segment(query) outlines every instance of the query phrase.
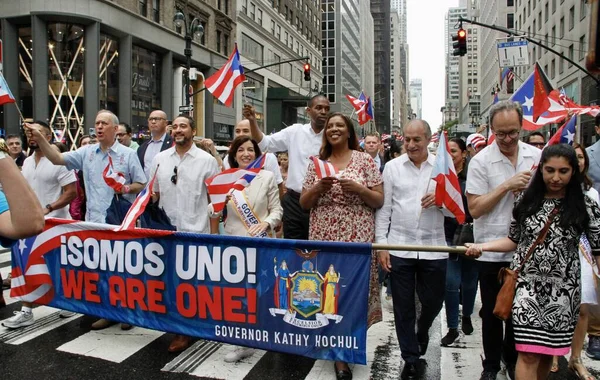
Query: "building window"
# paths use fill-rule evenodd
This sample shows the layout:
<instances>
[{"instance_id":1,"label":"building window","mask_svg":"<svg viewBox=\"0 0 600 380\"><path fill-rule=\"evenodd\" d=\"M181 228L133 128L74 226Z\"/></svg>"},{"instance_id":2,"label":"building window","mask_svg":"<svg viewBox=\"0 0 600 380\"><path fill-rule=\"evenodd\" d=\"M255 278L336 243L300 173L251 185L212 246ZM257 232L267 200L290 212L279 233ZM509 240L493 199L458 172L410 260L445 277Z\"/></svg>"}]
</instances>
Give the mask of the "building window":
<instances>
[{"instance_id":1,"label":"building window","mask_svg":"<svg viewBox=\"0 0 600 380\"><path fill-rule=\"evenodd\" d=\"M553 15L556 11L556 0L552 0L552 13Z\"/></svg>"},{"instance_id":2,"label":"building window","mask_svg":"<svg viewBox=\"0 0 600 380\"><path fill-rule=\"evenodd\" d=\"M584 0L580 0L580 20L583 20L586 16L587 14L586 3L588 1Z\"/></svg>"},{"instance_id":3,"label":"building window","mask_svg":"<svg viewBox=\"0 0 600 380\"><path fill-rule=\"evenodd\" d=\"M279 41L281 38L281 26L277 25L277 30L276 37Z\"/></svg>"},{"instance_id":4,"label":"building window","mask_svg":"<svg viewBox=\"0 0 600 380\"><path fill-rule=\"evenodd\" d=\"M160 0L153 0L153 21L159 23L160 21Z\"/></svg>"},{"instance_id":5,"label":"building window","mask_svg":"<svg viewBox=\"0 0 600 380\"><path fill-rule=\"evenodd\" d=\"M570 60L574 60L574 46L575 45L571 44L568 49L568 57ZM570 61L569 64L568 68L572 67L572 63Z\"/></svg>"},{"instance_id":6,"label":"building window","mask_svg":"<svg viewBox=\"0 0 600 380\"><path fill-rule=\"evenodd\" d=\"M218 53L221 53L221 36L222 32L218 30L216 32L216 49Z\"/></svg>"},{"instance_id":7,"label":"building window","mask_svg":"<svg viewBox=\"0 0 600 380\"><path fill-rule=\"evenodd\" d=\"M574 6L570 8L569 13L569 30L571 30L574 28L575 18L575 10Z\"/></svg>"},{"instance_id":8,"label":"building window","mask_svg":"<svg viewBox=\"0 0 600 380\"><path fill-rule=\"evenodd\" d=\"M555 75L555 60L554 58L551 62L551 67L550 71L551 79L554 79Z\"/></svg>"},{"instance_id":9,"label":"building window","mask_svg":"<svg viewBox=\"0 0 600 380\"><path fill-rule=\"evenodd\" d=\"M559 25L559 38L564 38L565 28L564 21L564 17L561 17Z\"/></svg>"},{"instance_id":10,"label":"building window","mask_svg":"<svg viewBox=\"0 0 600 380\"><path fill-rule=\"evenodd\" d=\"M263 14L262 10L258 9L257 18L257 20L256 20L258 24L262 27L262 24Z\"/></svg>"},{"instance_id":11,"label":"building window","mask_svg":"<svg viewBox=\"0 0 600 380\"><path fill-rule=\"evenodd\" d=\"M255 11L256 7L254 3L251 2L250 5L250 12L249 17L253 20L255 20Z\"/></svg>"},{"instance_id":12,"label":"building window","mask_svg":"<svg viewBox=\"0 0 600 380\"><path fill-rule=\"evenodd\" d=\"M559 57L559 65L558 63L559 69L559 74L562 74L564 70L564 60L561 55L561 57ZM561 54L564 54L564 52L561 52Z\"/></svg>"},{"instance_id":13,"label":"building window","mask_svg":"<svg viewBox=\"0 0 600 380\"><path fill-rule=\"evenodd\" d=\"M247 14L247 8L248 0L242 0L242 10L244 14Z\"/></svg>"},{"instance_id":14,"label":"building window","mask_svg":"<svg viewBox=\"0 0 600 380\"><path fill-rule=\"evenodd\" d=\"M101 109L107 109L117 114L118 114L118 78L119 80L118 63L119 59L118 52L118 41L112 37L101 33L100 38L100 48L102 52L100 55L100 63L99 67L100 71L99 82L99 97Z\"/></svg>"},{"instance_id":15,"label":"building window","mask_svg":"<svg viewBox=\"0 0 600 380\"><path fill-rule=\"evenodd\" d=\"M547 3L546 2L544 10L545 12L545 22L548 22L549 18L549 4Z\"/></svg>"},{"instance_id":16,"label":"building window","mask_svg":"<svg viewBox=\"0 0 600 380\"><path fill-rule=\"evenodd\" d=\"M551 43L553 47L555 45L556 33L556 29L554 25L551 30Z\"/></svg>"},{"instance_id":17,"label":"building window","mask_svg":"<svg viewBox=\"0 0 600 380\"><path fill-rule=\"evenodd\" d=\"M132 58L131 62L133 77L133 84L131 89L132 99L132 128L143 134L149 135L146 125L149 114L155 109L161 109L161 96L160 96L162 64L162 56L157 53L135 45L132 45Z\"/></svg>"},{"instance_id":18,"label":"building window","mask_svg":"<svg viewBox=\"0 0 600 380\"><path fill-rule=\"evenodd\" d=\"M272 35L275 35L275 21L271 20L271 31Z\"/></svg>"},{"instance_id":19,"label":"building window","mask_svg":"<svg viewBox=\"0 0 600 380\"><path fill-rule=\"evenodd\" d=\"M287 47L288 43L289 35L287 31L284 31L284 43Z\"/></svg>"},{"instance_id":20,"label":"building window","mask_svg":"<svg viewBox=\"0 0 600 380\"><path fill-rule=\"evenodd\" d=\"M147 15L147 0L139 0L139 12L142 16L146 17Z\"/></svg>"},{"instance_id":21,"label":"building window","mask_svg":"<svg viewBox=\"0 0 600 380\"><path fill-rule=\"evenodd\" d=\"M207 29L207 22L205 21L200 21L201 26L202 25L204 32L201 37L200 39L200 43L201 45L205 45L206 37L208 32Z\"/></svg>"},{"instance_id":22,"label":"building window","mask_svg":"<svg viewBox=\"0 0 600 380\"><path fill-rule=\"evenodd\" d=\"M585 35L582 35L579 40L579 60L581 60L585 59L586 52L585 47Z\"/></svg>"},{"instance_id":23,"label":"building window","mask_svg":"<svg viewBox=\"0 0 600 380\"><path fill-rule=\"evenodd\" d=\"M507 16L507 28L512 29L514 28L514 14L512 13L508 13Z\"/></svg>"},{"instance_id":24,"label":"building window","mask_svg":"<svg viewBox=\"0 0 600 380\"><path fill-rule=\"evenodd\" d=\"M509 7L514 6L514 0L507 0L507 6Z\"/></svg>"},{"instance_id":25,"label":"building window","mask_svg":"<svg viewBox=\"0 0 600 380\"><path fill-rule=\"evenodd\" d=\"M223 39L223 49L225 55L229 54L229 36L228 34L224 34Z\"/></svg>"}]
</instances>

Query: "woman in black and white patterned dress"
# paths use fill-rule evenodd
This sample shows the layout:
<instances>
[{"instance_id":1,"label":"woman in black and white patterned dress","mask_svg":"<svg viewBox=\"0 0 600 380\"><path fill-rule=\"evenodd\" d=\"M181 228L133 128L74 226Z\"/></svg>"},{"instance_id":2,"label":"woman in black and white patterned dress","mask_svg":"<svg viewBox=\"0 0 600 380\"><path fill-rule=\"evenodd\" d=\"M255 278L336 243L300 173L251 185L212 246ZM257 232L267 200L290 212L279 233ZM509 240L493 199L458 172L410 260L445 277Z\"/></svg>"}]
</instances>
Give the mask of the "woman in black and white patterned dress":
<instances>
[{"instance_id":1,"label":"woman in black and white patterned dress","mask_svg":"<svg viewBox=\"0 0 600 380\"><path fill-rule=\"evenodd\" d=\"M598 204L583 194L582 179L574 149L567 144L548 146L542 153L540 165L529 187L517 199L513 213L513 221L507 238L481 244L471 245L467 254L477 257L484 251L511 251L516 249L511 266L513 270L518 267L545 225L554 209L558 211L551 223L544 241L538 245L518 276L516 292L512 310L512 320L515 337L516 348L519 353L516 369L516 379L546 379L550 371L553 355L564 355L568 353L578 319L580 303L580 265L578 247L581 234L586 234L592 247L600 247L600 211Z\"/></svg>"}]
</instances>

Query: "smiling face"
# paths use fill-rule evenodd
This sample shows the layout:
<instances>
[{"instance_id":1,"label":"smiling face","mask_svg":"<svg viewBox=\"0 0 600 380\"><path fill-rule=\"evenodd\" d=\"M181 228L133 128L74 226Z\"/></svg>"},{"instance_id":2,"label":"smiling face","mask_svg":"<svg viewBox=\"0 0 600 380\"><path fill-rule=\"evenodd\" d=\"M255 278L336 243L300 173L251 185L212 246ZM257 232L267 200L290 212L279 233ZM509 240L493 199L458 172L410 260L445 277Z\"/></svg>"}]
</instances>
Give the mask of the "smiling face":
<instances>
[{"instance_id":1,"label":"smiling face","mask_svg":"<svg viewBox=\"0 0 600 380\"><path fill-rule=\"evenodd\" d=\"M188 146L192 144L195 131L191 126L188 119L184 117L178 117L173 121L173 125L172 136L174 140L176 145L181 146Z\"/></svg>"},{"instance_id":2,"label":"smiling face","mask_svg":"<svg viewBox=\"0 0 600 380\"><path fill-rule=\"evenodd\" d=\"M418 164L426 160L428 155L427 146L429 143L430 138L428 138L427 128L421 121L417 120L409 123L404 130L404 147L409 158L413 163Z\"/></svg>"},{"instance_id":3,"label":"smiling face","mask_svg":"<svg viewBox=\"0 0 600 380\"><path fill-rule=\"evenodd\" d=\"M505 155L511 155L515 153L518 146L519 136L521 128L519 121L519 113L515 110L505 110L497 113L491 121L491 128L496 137L496 142L501 152Z\"/></svg>"},{"instance_id":4,"label":"smiling face","mask_svg":"<svg viewBox=\"0 0 600 380\"><path fill-rule=\"evenodd\" d=\"M333 116L328 120L327 125L325 132L327 140L331 146L336 146L341 145L348 144L349 134L348 126L346 124L343 118L339 116Z\"/></svg>"},{"instance_id":5,"label":"smiling face","mask_svg":"<svg viewBox=\"0 0 600 380\"><path fill-rule=\"evenodd\" d=\"M586 164L585 160L585 156L583 152L581 147L577 147L575 150L578 162L579 171L583 173L585 169L585 164Z\"/></svg>"},{"instance_id":6,"label":"smiling face","mask_svg":"<svg viewBox=\"0 0 600 380\"><path fill-rule=\"evenodd\" d=\"M449 143L448 141L449 152L452 158L455 168L459 168L458 167L463 165L463 162L466 157L467 152L461 150L458 144L452 141L450 141Z\"/></svg>"},{"instance_id":7,"label":"smiling face","mask_svg":"<svg viewBox=\"0 0 600 380\"><path fill-rule=\"evenodd\" d=\"M550 195L563 195L566 190L566 187L569 183L573 174L573 169L566 157L551 157L543 164L542 169L543 179L546 186L547 192Z\"/></svg>"},{"instance_id":8,"label":"smiling face","mask_svg":"<svg viewBox=\"0 0 600 380\"><path fill-rule=\"evenodd\" d=\"M256 159L256 153L252 141L247 141L240 145L236 152L236 161L241 169L244 169L251 163Z\"/></svg>"}]
</instances>

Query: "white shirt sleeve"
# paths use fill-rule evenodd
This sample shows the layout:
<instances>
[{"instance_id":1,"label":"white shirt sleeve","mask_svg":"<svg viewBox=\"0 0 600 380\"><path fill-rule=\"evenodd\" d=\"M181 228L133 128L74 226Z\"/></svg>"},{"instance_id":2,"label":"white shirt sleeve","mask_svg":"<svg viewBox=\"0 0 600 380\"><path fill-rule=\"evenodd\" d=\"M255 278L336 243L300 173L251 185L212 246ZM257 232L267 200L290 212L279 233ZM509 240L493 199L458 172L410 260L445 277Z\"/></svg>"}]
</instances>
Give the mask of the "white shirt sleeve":
<instances>
[{"instance_id":1,"label":"white shirt sleeve","mask_svg":"<svg viewBox=\"0 0 600 380\"><path fill-rule=\"evenodd\" d=\"M383 175L383 184L384 202L382 207L376 211L375 226L376 243L383 244L387 244L387 237L389 229L392 212L393 183L392 174L393 165L387 164L389 165L384 166Z\"/></svg>"},{"instance_id":2,"label":"white shirt sleeve","mask_svg":"<svg viewBox=\"0 0 600 380\"><path fill-rule=\"evenodd\" d=\"M57 175L58 181L61 187L67 186L68 185L77 181L77 178L74 171L73 170L69 170L64 166L59 166L59 169Z\"/></svg>"},{"instance_id":3,"label":"white shirt sleeve","mask_svg":"<svg viewBox=\"0 0 600 380\"><path fill-rule=\"evenodd\" d=\"M276 156L272 153L268 153L267 156L265 165L265 169L273 173L275 178L275 181L277 185L282 184L283 180L278 162Z\"/></svg>"},{"instance_id":4,"label":"white shirt sleeve","mask_svg":"<svg viewBox=\"0 0 600 380\"><path fill-rule=\"evenodd\" d=\"M290 138L293 134L296 128L301 127L301 125L297 124L287 127L282 130L271 135L263 135L263 138L259 144L261 151L266 152L273 152L288 151L290 143Z\"/></svg>"},{"instance_id":5,"label":"white shirt sleeve","mask_svg":"<svg viewBox=\"0 0 600 380\"><path fill-rule=\"evenodd\" d=\"M489 188L488 177L485 169L483 160L478 160L476 157L471 160L469 164L467 177L466 192L473 195L483 195L489 193L490 189Z\"/></svg>"}]
</instances>

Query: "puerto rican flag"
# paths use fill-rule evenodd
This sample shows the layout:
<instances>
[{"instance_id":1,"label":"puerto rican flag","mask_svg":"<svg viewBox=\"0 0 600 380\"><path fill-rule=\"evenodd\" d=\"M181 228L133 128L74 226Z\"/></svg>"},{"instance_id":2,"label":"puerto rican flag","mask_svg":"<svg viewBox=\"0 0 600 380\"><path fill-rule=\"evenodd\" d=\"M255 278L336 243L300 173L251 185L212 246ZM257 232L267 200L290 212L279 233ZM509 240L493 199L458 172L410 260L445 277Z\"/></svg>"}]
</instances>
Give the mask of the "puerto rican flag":
<instances>
[{"instance_id":1,"label":"puerto rican flag","mask_svg":"<svg viewBox=\"0 0 600 380\"><path fill-rule=\"evenodd\" d=\"M567 144L571 145L573 144L576 132L577 116L573 115L564 125L560 127L554 135L549 140L546 145L547 146L558 144Z\"/></svg>"},{"instance_id":2,"label":"puerto rican flag","mask_svg":"<svg viewBox=\"0 0 600 380\"><path fill-rule=\"evenodd\" d=\"M369 121L374 119L373 108L371 98L365 95L362 91L359 98L363 103L361 107L357 111L359 125L362 125Z\"/></svg>"},{"instance_id":3,"label":"puerto rican flag","mask_svg":"<svg viewBox=\"0 0 600 380\"><path fill-rule=\"evenodd\" d=\"M124 174L119 172L115 172L113 168L113 163L110 155L108 158L109 162L103 172L103 177L106 184L117 192L121 192L124 185L125 185L126 181Z\"/></svg>"},{"instance_id":4,"label":"puerto rican flag","mask_svg":"<svg viewBox=\"0 0 600 380\"><path fill-rule=\"evenodd\" d=\"M147 205L151 198L153 186L156 178L156 174L160 165L157 165L157 169L154 174L151 180L145 187L138 195L128 211L122 223L119 227L115 228L115 231L128 230L135 229L135 224L137 220L143 213Z\"/></svg>"},{"instance_id":5,"label":"puerto rican flag","mask_svg":"<svg viewBox=\"0 0 600 380\"><path fill-rule=\"evenodd\" d=\"M235 88L246 79L236 44L226 64L214 74L205 80L205 86L208 91L226 106L231 106Z\"/></svg>"},{"instance_id":6,"label":"puerto rican flag","mask_svg":"<svg viewBox=\"0 0 600 380\"><path fill-rule=\"evenodd\" d=\"M11 249L11 262L12 266L11 277L11 289L10 296L25 302L30 302L40 304L49 304L54 296L53 284L44 255L54 249L60 248L61 241L70 236L79 236L83 242L88 236L97 239L115 239L114 226L110 225L50 218L46 220L44 232L33 237L19 240ZM118 239L128 239L139 237L139 232L123 231L118 233ZM175 231L165 231L151 230L150 236L165 236L172 235Z\"/></svg>"},{"instance_id":7,"label":"puerto rican flag","mask_svg":"<svg viewBox=\"0 0 600 380\"><path fill-rule=\"evenodd\" d=\"M432 173L432 179L436 181L435 198L436 207L445 207L448 211L452 213L460 224L464 223L466 218L461 194L461 190L456 171L448 147L445 133L441 133L440 140Z\"/></svg>"},{"instance_id":8,"label":"puerto rican flag","mask_svg":"<svg viewBox=\"0 0 600 380\"><path fill-rule=\"evenodd\" d=\"M12 103L15 103L15 99L9 88L9 87L5 79L0 72L0 105Z\"/></svg>"},{"instance_id":9,"label":"puerto rican flag","mask_svg":"<svg viewBox=\"0 0 600 380\"><path fill-rule=\"evenodd\" d=\"M534 122L534 117L533 113L534 109L534 82L535 72L534 70L519 88L515 92L510 99L518 102L522 105L523 111L523 129L531 131L536 130L547 124L560 122L566 118L568 113L564 106L563 106L558 103L558 99L555 99L551 96L547 96L549 107ZM544 95L535 95L539 97Z\"/></svg>"},{"instance_id":10,"label":"puerto rican flag","mask_svg":"<svg viewBox=\"0 0 600 380\"><path fill-rule=\"evenodd\" d=\"M359 98L353 97L355 96L349 95L347 93L346 97L351 104L353 108L357 111L359 111L362 106L364 105L365 101ZM362 92L361 95L363 95Z\"/></svg>"},{"instance_id":11,"label":"puerto rican flag","mask_svg":"<svg viewBox=\"0 0 600 380\"><path fill-rule=\"evenodd\" d=\"M231 168L226 170L206 180L205 182L215 213L223 210L227 196L231 191L236 190L242 191L245 188L250 185L251 182L265 165L266 158L266 154L263 154L248 165L247 169Z\"/></svg>"},{"instance_id":12,"label":"puerto rican flag","mask_svg":"<svg viewBox=\"0 0 600 380\"><path fill-rule=\"evenodd\" d=\"M314 156L310 157L315 167L315 171L318 179L322 179L322 178L334 176L339 173L338 169L334 167L332 163L328 161L322 160Z\"/></svg>"}]
</instances>

